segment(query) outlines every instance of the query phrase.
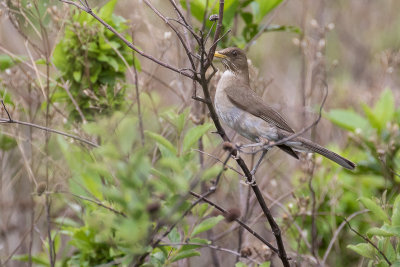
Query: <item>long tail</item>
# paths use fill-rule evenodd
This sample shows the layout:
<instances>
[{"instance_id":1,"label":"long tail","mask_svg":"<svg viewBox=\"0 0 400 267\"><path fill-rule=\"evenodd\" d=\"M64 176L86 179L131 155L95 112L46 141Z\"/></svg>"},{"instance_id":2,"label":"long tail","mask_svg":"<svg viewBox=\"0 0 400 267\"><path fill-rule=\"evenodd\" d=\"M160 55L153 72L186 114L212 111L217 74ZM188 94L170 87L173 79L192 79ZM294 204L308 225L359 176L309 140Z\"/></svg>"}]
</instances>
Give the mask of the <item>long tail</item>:
<instances>
[{"instance_id":1,"label":"long tail","mask_svg":"<svg viewBox=\"0 0 400 267\"><path fill-rule=\"evenodd\" d=\"M307 139L300 137L299 137L294 140L299 141L303 144L301 146L305 148L305 149L319 154L335 162L343 167L347 169L352 170L356 167L355 163L354 163L347 159L311 141Z\"/></svg>"}]
</instances>

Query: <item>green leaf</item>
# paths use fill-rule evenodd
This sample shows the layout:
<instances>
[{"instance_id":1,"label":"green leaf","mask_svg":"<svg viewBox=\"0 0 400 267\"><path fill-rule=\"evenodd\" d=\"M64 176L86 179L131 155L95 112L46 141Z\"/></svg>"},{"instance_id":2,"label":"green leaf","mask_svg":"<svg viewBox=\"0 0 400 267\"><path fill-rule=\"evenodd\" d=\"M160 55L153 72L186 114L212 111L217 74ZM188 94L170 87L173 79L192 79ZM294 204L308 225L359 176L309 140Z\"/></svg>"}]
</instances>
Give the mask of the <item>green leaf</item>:
<instances>
[{"instance_id":1,"label":"green leaf","mask_svg":"<svg viewBox=\"0 0 400 267\"><path fill-rule=\"evenodd\" d=\"M277 32L275 31L284 32L289 32L293 33L302 34L302 33L301 29L295 26L285 25L270 25L263 31L266 32Z\"/></svg>"},{"instance_id":2,"label":"green leaf","mask_svg":"<svg viewBox=\"0 0 400 267\"><path fill-rule=\"evenodd\" d=\"M370 244L366 243L360 243L356 245L349 245L346 247L354 251L364 257L368 258L373 259L375 254L374 249Z\"/></svg>"},{"instance_id":3,"label":"green leaf","mask_svg":"<svg viewBox=\"0 0 400 267\"><path fill-rule=\"evenodd\" d=\"M223 220L223 216L219 215L220 216L208 218L203 221L194 228L192 232L191 236L194 236L198 234L209 230L212 228L222 220Z\"/></svg>"},{"instance_id":4,"label":"green leaf","mask_svg":"<svg viewBox=\"0 0 400 267\"><path fill-rule=\"evenodd\" d=\"M15 139L11 137L0 133L0 150L1 150L5 151L10 150L17 146L17 143Z\"/></svg>"},{"instance_id":5,"label":"green leaf","mask_svg":"<svg viewBox=\"0 0 400 267\"><path fill-rule=\"evenodd\" d=\"M269 261L265 262L258 266L261 267L270 267L271 263L272 262Z\"/></svg>"},{"instance_id":6,"label":"green leaf","mask_svg":"<svg viewBox=\"0 0 400 267\"><path fill-rule=\"evenodd\" d=\"M49 266L49 263L47 259L43 259L37 256L32 255L31 258L32 262L39 265L40 266ZM29 260L29 255L25 254L26 255L16 255L11 258L14 260L25 262L28 262Z\"/></svg>"},{"instance_id":7,"label":"green leaf","mask_svg":"<svg viewBox=\"0 0 400 267\"><path fill-rule=\"evenodd\" d=\"M251 3L251 8L252 6L253 13L255 16L255 22L258 23L262 21L263 19L268 13L282 2L282 0L255 0L255 1Z\"/></svg>"},{"instance_id":8,"label":"green leaf","mask_svg":"<svg viewBox=\"0 0 400 267\"><path fill-rule=\"evenodd\" d=\"M241 262L237 262L235 265L235 267L247 267L247 265L245 263Z\"/></svg>"},{"instance_id":9,"label":"green leaf","mask_svg":"<svg viewBox=\"0 0 400 267\"><path fill-rule=\"evenodd\" d=\"M176 155L177 152L176 149L169 140L168 140L161 135L153 132L147 131L145 131L145 134L149 137L154 140L160 145L167 149L169 151L174 155Z\"/></svg>"},{"instance_id":10,"label":"green leaf","mask_svg":"<svg viewBox=\"0 0 400 267\"><path fill-rule=\"evenodd\" d=\"M362 197L359 199L362 203L362 204L374 214L376 219L381 220L387 223L390 223L388 216L383 209L372 200L364 197Z\"/></svg>"},{"instance_id":11,"label":"green leaf","mask_svg":"<svg viewBox=\"0 0 400 267\"><path fill-rule=\"evenodd\" d=\"M351 110L347 110L335 109L330 111L330 112L326 114L329 119L334 123L342 128L352 131L354 131L358 129L364 130L368 128L368 121L364 118L362 117L358 114Z\"/></svg>"},{"instance_id":12,"label":"green leaf","mask_svg":"<svg viewBox=\"0 0 400 267\"><path fill-rule=\"evenodd\" d=\"M400 195L398 195L395 200L393 206L393 210L391 219L392 221L392 225L395 226L400 226Z\"/></svg>"},{"instance_id":13,"label":"green leaf","mask_svg":"<svg viewBox=\"0 0 400 267\"><path fill-rule=\"evenodd\" d=\"M253 17L252 13L248 12L241 12L240 14L242 18L246 24L252 24L253 18Z\"/></svg>"},{"instance_id":14,"label":"green leaf","mask_svg":"<svg viewBox=\"0 0 400 267\"><path fill-rule=\"evenodd\" d=\"M180 252L171 259L171 262L175 262L182 259L187 258L193 257L196 256L200 256L201 254L201 253L195 250L186 250L181 252Z\"/></svg>"},{"instance_id":15,"label":"green leaf","mask_svg":"<svg viewBox=\"0 0 400 267\"><path fill-rule=\"evenodd\" d=\"M23 61L26 58L21 56L13 58L8 55L4 54L0 54L0 71L3 71L7 69L12 67L18 63L22 61L21 60L17 58L22 58Z\"/></svg>"},{"instance_id":16,"label":"green leaf","mask_svg":"<svg viewBox=\"0 0 400 267\"><path fill-rule=\"evenodd\" d=\"M367 104L363 103L361 105L366 116L367 117L370 124L373 128L381 130L379 129L381 129L379 120L374 112Z\"/></svg>"},{"instance_id":17,"label":"green leaf","mask_svg":"<svg viewBox=\"0 0 400 267\"><path fill-rule=\"evenodd\" d=\"M389 237L394 236L394 234L381 228L373 227L368 230L366 234L370 237L374 236L378 236Z\"/></svg>"},{"instance_id":18,"label":"green leaf","mask_svg":"<svg viewBox=\"0 0 400 267\"><path fill-rule=\"evenodd\" d=\"M205 123L205 124L191 128L186 134L183 141L183 152L187 152L198 140L201 137L212 127L212 124L210 123Z\"/></svg>"},{"instance_id":19,"label":"green leaf","mask_svg":"<svg viewBox=\"0 0 400 267\"><path fill-rule=\"evenodd\" d=\"M395 112L394 100L392 92L390 89L385 89L382 93L379 100L378 101L375 105L374 108L374 113L379 123L380 129L384 129L386 126L386 124L392 120Z\"/></svg>"},{"instance_id":20,"label":"green leaf","mask_svg":"<svg viewBox=\"0 0 400 267\"><path fill-rule=\"evenodd\" d=\"M99 12L99 16L104 20L108 20L111 19L112 14L114 10L115 6L117 2L117 0L112 0L107 3L107 4L103 6Z\"/></svg>"},{"instance_id":21,"label":"green leaf","mask_svg":"<svg viewBox=\"0 0 400 267\"><path fill-rule=\"evenodd\" d=\"M81 71L74 71L73 73L73 77L76 82L80 82L81 81L82 73Z\"/></svg>"},{"instance_id":22,"label":"green leaf","mask_svg":"<svg viewBox=\"0 0 400 267\"><path fill-rule=\"evenodd\" d=\"M179 233L176 228L175 226L168 235L168 239L172 242L170 243L179 243L181 242L181 238Z\"/></svg>"},{"instance_id":23,"label":"green leaf","mask_svg":"<svg viewBox=\"0 0 400 267\"><path fill-rule=\"evenodd\" d=\"M223 170L223 167L218 165L215 165L210 168L209 168L203 172L202 176L202 180L204 181L207 181L211 179L216 178L219 173Z\"/></svg>"}]
</instances>

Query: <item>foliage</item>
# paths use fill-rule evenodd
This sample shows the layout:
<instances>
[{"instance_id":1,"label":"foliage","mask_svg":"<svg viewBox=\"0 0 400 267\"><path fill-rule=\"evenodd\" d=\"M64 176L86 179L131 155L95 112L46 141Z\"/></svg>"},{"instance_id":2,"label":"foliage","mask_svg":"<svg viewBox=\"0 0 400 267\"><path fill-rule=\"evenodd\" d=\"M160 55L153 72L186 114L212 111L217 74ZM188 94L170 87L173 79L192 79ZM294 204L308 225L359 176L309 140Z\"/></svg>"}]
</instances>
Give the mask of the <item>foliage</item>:
<instances>
[{"instance_id":1,"label":"foliage","mask_svg":"<svg viewBox=\"0 0 400 267\"><path fill-rule=\"evenodd\" d=\"M59 81L64 87L68 86L70 92L83 114L87 120L92 120L96 114L109 114L112 110L116 110L120 109L124 102L125 98L126 84L120 82L124 79L127 68L133 63L131 50L121 40L88 14L84 12L75 11L72 17L72 20L67 22L64 35L56 46L53 55L54 64L61 73ZM119 16L114 15L113 12L117 0L113 0L109 2L98 11L98 15L119 32L123 32L128 29L125 19ZM70 98L65 88L60 88L52 97L52 102L66 102L70 119L77 120L82 119L75 105ZM135 59L135 64L139 68L139 62ZM71 84L64 84L67 80ZM131 38L126 36L128 40Z\"/></svg>"},{"instance_id":2,"label":"foliage","mask_svg":"<svg viewBox=\"0 0 400 267\"><path fill-rule=\"evenodd\" d=\"M360 242L354 245L346 246L368 260L368 266L377 266L381 267L389 265L381 253L383 253L393 266L400 266L400 196L397 196L392 206L385 202L383 207L374 200L367 198L360 198L361 204L371 211L371 216L374 222L376 222L382 225L381 227L370 227L366 232L366 237L381 251L379 252L370 242Z\"/></svg>"},{"instance_id":3,"label":"foliage","mask_svg":"<svg viewBox=\"0 0 400 267\"><path fill-rule=\"evenodd\" d=\"M300 29L294 26L276 25L271 25L267 27L262 23L264 18L283 1L281 0L227 0L224 5L224 10L223 25L225 30L231 29L237 25L239 21L244 23L240 35L236 35L229 39L223 39L220 44L222 47L235 46L243 48L258 32L262 31L266 32L273 31L283 31L288 32L301 33ZM219 6L218 1L190 0L190 8L192 16L201 22L205 23L207 29L210 29L212 24L208 19L204 17L205 11L209 14L218 14ZM186 0L181 0L182 6L186 8ZM209 6L205 6L207 2ZM203 22L204 18L207 20Z\"/></svg>"},{"instance_id":4,"label":"foliage","mask_svg":"<svg viewBox=\"0 0 400 267\"><path fill-rule=\"evenodd\" d=\"M308 184L310 177L312 177L312 186L315 193L317 214L326 214L317 218L316 226L318 235L317 242L319 250L319 255L323 255L332 239L332 234L343 222L343 218L359 211L360 207L356 201L359 197L364 206L371 210L375 217L388 223L389 219L385 212L376 206L371 204L370 196L381 195L386 189L388 195L392 196L398 193L397 186L399 177L395 176L400 159L398 154L400 137L399 130L400 121L396 115L400 109L395 110L392 92L388 89L383 92L372 109L365 104L362 105L364 112L369 115L363 116L352 110L332 110L325 115L337 125L349 132L351 142L343 155L357 162L357 167L354 171L340 170L340 166L332 165L327 159L322 159L322 163L317 161L315 168L310 167L298 174L294 184L295 188L296 202L287 204L290 214L303 229L312 229L312 218L305 215L306 211L311 211L312 201ZM345 266L354 261L355 254L341 246L340 257L332 255L332 265ZM372 223L364 220L363 215L359 215L351 220L351 225L360 232L367 232ZM297 227L291 226L289 232L293 241L293 246L297 246L296 238L299 234ZM341 240L348 240L353 233L346 231L340 235ZM300 249L307 252L305 244L301 242ZM357 247L351 246L352 250L367 246L363 244ZM310 233L307 239L312 242ZM368 250L373 251L368 245Z\"/></svg>"}]
</instances>

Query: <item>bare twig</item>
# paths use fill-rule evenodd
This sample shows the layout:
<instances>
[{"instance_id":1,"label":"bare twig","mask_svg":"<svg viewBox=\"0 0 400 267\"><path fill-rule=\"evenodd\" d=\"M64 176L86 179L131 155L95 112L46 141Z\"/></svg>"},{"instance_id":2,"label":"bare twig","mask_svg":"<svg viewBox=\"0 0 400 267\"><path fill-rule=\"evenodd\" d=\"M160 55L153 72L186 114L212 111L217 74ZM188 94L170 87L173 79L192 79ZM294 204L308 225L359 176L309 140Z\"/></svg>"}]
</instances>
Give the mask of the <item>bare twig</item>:
<instances>
[{"instance_id":1,"label":"bare twig","mask_svg":"<svg viewBox=\"0 0 400 267\"><path fill-rule=\"evenodd\" d=\"M260 264L262 264L256 260L249 257L243 256L239 253L235 251L229 249L214 245L210 244L193 243L190 242L186 243L164 243L157 245L160 246L176 246L193 245L198 246L205 247L216 250L227 252L231 254L238 256L236 257L247 259L259 265Z\"/></svg>"},{"instance_id":2,"label":"bare twig","mask_svg":"<svg viewBox=\"0 0 400 267\"><path fill-rule=\"evenodd\" d=\"M347 219L347 221L343 221L340 225L336 230L326 250L322 260L321 263L322 266L324 266L326 261L333 246L339 234L346 224L348 220L349 221L351 220L355 217L359 215L370 211L367 209L359 211L358 211L350 215Z\"/></svg>"},{"instance_id":3,"label":"bare twig","mask_svg":"<svg viewBox=\"0 0 400 267\"><path fill-rule=\"evenodd\" d=\"M254 236L262 242L272 250L273 252L278 254L279 256L279 250L276 248L270 243L262 237L251 228L239 219L236 218L235 220L239 225L245 229ZM197 198L209 204L214 207L218 210L224 214L229 214L229 212L224 209L220 206L216 204L208 199L192 191L191 190L190 194Z\"/></svg>"},{"instance_id":4,"label":"bare twig","mask_svg":"<svg viewBox=\"0 0 400 267\"><path fill-rule=\"evenodd\" d=\"M359 236L363 239L368 243L372 245L382 256L390 267L392 264L383 252L367 237L363 235L357 231L353 228L351 226L348 220L344 217L343 218L343 219L346 223L352 232L353 232Z\"/></svg>"},{"instance_id":5,"label":"bare twig","mask_svg":"<svg viewBox=\"0 0 400 267\"><path fill-rule=\"evenodd\" d=\"M20 121L16 120L12 120L1 118L0 119L0 125L3 124L9 123L12 124L17 124L35 128L43 130L47 132L51 132L54 133L71 138L78 141L89 145L93 147L98 147L99 145L90 141L87 140L74 135L70 134L60 131L43 126L27 122Z\"/></svg>"}]
</instances>

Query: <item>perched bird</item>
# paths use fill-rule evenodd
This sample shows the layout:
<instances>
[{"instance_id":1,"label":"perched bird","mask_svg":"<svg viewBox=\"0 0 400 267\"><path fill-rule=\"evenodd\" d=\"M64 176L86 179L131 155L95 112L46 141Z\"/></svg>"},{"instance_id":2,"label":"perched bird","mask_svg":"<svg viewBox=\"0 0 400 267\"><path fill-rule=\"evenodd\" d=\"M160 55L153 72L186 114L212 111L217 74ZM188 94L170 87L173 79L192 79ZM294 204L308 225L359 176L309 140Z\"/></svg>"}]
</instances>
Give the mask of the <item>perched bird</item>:
<instances>
[{"instance_id":1,"label":"perched bird","mask_svg":"<svg viewBox=\"0 0 400 267\"><path fill-rule=\"evenodd\" d=\"M216 111L220 119L231 128L244 137L254 142L259 143L266 141L271 141L276 142L292 135L295 133L282 116L273 108L265 104L259 96L250 88L248 65L245 52L239 48L231 47L216 52L214 57L222 59L222 63L226 69L218 83L214 102ZM335 162L345 168L351 170L355 168L355 164L349 160L305 138L298 136L278 146L281 149L292 156L298 159L297 152L315 152Z\"/></svg>"}]
</instances>

